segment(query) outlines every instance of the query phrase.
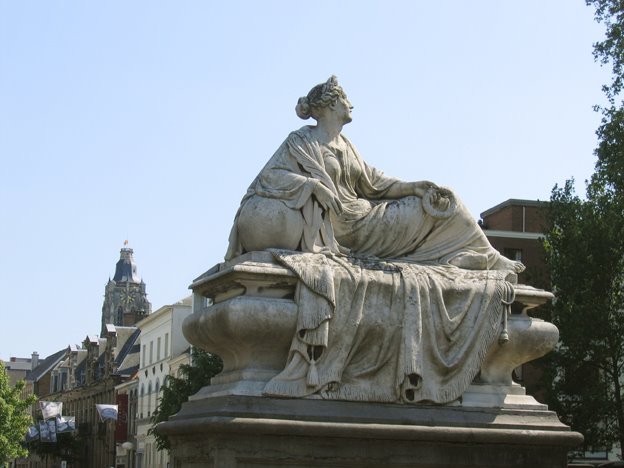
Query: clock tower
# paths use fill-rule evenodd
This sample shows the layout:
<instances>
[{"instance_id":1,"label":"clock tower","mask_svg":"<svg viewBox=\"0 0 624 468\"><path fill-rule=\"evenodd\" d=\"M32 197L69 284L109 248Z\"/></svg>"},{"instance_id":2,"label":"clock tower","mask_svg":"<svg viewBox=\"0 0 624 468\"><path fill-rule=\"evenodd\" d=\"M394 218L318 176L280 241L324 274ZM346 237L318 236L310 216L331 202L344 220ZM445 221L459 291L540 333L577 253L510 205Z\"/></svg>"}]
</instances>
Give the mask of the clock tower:
<instances>
[{"instance_id":1,"label":"clock tower","mask_svg":"<svg viewBox=\"0 0 624 468\"><path fill-rule=\"evenodd\" d=\"M120 258L116 265L114 278L109 280L105 288L104 302L102 309L102 334L104 334L106 324L111 324L119 326L132 326L151 312L151 303L147 300L146 285L138 275L136 265L133 255L133 249L125 247L120 250Z\"/></svg>"}]
</instances>

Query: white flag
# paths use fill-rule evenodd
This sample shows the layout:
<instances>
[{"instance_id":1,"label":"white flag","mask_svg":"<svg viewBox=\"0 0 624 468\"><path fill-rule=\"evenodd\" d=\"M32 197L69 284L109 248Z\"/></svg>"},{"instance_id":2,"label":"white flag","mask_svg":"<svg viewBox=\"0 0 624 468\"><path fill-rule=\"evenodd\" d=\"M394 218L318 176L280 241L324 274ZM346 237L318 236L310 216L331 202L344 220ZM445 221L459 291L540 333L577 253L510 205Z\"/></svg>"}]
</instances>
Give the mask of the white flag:
<instances>
[{"instance_id":1,"label":"white flag","mask_svg":"<svg viewBox=\"0 0 624 468\"><path fill-rule=\"evenodd\" d=\"M49 443L56 442L55 420L47 421L39 421L39 425L40 441Z\"/></svg>"},{"instance_id":2,"label":"white flag","mask_svg":"<svg viewBox=\"0 0 624 468\"><path fill-rule=\"evenodd\" d=\"M117 421L118 415L118 405L104 404L96 404L96 408L100 417L102 421L111 420Z\"/></svg>"},{"instance_id":3,"label":"white flag","mask_svg":"<svg viewBox=\"0 0 624 468\"><path fill-rule=\"evenodd\" d=\"M42 413L44 421L45 420L53 418L62 414L62 407L64 403L60 402L40 401L40 406Z\"/></svg>"},{"instance_id":4,"label":"white flag","mask_svg":"<svg viewBox=\"0 0 624 468\"><path fill-rule=\"evenodd\" d=\"M30 426L26 435L26 442L30 442L39 439L39 430L38 426Z\"/></svg>"},{"instance_id":5,"label":"white flag","mask_svg":"<svg viewBox=\"0 0 624 468\"><path fill-rule=\"evenodd\" d=\"M56 432L59 433L70 432L76 429L75 424L75 416L56 416Z\"/></svg>"},{"instance_id":6,"label":"white flag","mask_svg":"<svg viewBox=\"0 0 624 468\"><path fill-rule=\"evenodd\" d=\"M50 442L55 443L57 442L56 421L54 420L48 420L47 423L49 432L49 436Z\"/></svg>"}]
</instances>

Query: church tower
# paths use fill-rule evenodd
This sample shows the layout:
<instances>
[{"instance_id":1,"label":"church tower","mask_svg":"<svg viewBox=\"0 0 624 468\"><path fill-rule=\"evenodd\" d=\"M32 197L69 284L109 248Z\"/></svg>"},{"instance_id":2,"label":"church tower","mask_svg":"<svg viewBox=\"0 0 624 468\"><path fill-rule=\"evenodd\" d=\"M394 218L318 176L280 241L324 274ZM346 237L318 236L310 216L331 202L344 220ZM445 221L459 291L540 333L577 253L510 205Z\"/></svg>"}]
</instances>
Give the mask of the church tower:
<instances>
[{"instance_id":1,"label":"church tower","mask_svg":"<svg viewBox=\"0 0 624 468\"><path fill-rule=\"evenodd\" d=\"M146 285L138 275L136 265L133 255L133 249L125 247L120 250L120 258L116 265L114 278L109 280L105 288L104 302L102 309L102 326L101 335L105 333L107 323L119 326L132 326L151 312L151 303L147 300Z\"/></svg>"}]
</instances>

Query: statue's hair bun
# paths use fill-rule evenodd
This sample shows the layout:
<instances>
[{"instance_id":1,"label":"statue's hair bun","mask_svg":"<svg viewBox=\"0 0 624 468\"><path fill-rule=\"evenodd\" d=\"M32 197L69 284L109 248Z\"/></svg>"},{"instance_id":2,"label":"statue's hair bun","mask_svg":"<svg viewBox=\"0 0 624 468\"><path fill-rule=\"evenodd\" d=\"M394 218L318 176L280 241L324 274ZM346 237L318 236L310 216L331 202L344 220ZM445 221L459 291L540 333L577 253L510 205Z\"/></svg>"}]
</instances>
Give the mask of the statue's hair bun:
<instances>
[{"instance_id":1,"label":"statue's hair bun","mask_svg":"<svg viewBox=\"0 0 624 468\"><path fill-rule=\"evenodd\" d=\"M305 96L299 98L295 109L298 117L305 120L309 119L311 115L310 112L310 107L308 98Z\"/></svg>"}]
</instances>

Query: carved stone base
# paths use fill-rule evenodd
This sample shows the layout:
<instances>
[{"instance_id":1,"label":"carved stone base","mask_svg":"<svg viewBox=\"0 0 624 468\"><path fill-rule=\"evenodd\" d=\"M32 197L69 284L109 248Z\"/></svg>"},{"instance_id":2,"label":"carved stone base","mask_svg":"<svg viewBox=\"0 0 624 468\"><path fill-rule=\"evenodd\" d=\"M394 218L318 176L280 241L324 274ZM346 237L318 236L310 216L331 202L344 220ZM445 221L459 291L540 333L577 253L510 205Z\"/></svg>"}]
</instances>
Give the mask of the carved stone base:
<instances>
[{"instance_id":1,"label":"carved stone base","mask_svg":"<svg viewBox=\"0 0 624 468\"><path fill-rule=\"evenodd\" d=\"M206 398L186 403L178 414L158 429L169 436L173 444L172 457L176 468L201 467L237 468L257 466L288 467L471 467L566 467L566 453L582 441L582 436L560 423L554 413L544 410L469 409L450 406L413 406L315 400L289 400L236 396Z\"/></svg>"},{"instance_id":2,"label":"carved stone base","mask_svg":"<svg viewBox=\"0 0 624 468\"><path fill-rule=\"evenodd\" d=\"M157 429L171 438L174 467L329 467L513 467L566 467L567 452L582 442L582 436L561 423L555 414L526 393L524 388L512 381L511 374L516 366L541 356L554 347L558 337L555 325L529 317L526 311L551 299L553 294L527 286L515 285L516 299L503 327L506 337L493 345L482 363L480 375L457 400L443 406L411 405L323 400L314 396L304 399L276 399L262 396L266 383L284 368L297 321L297 306L293 300L297 279L292 272L275 263L269 252L253 252L217 266L193 281L194 313L185 320L183 330L190 343L222 356L225 369L186 403L178 414Z\"/></svg>"},{"instance_id":3,"label":"carved stone base","mask_svg":"<svg viewBox=\"0 0 624 468\"><path fill-rule=\"evenodd\" d=\"M194 313L185 320L183 327L184 334L191 343L221 356L224 363L223 372L212 379L211 384L190 398L195 400L212 397L232 395L247 396L261 396L267 382L284 369L292 339L296 330L297 306L293 299L297 280L293 273L274 262L270 252L251 252L229 262L216 266L195 280L191 287L194 293ZM517 366L542 356L554 347L558 339L558 330L553 324L528 316L526 311L548 301L553 297L551 293L524 285L515 285L516 300L513 305L514 312L507 317L505 329L508 340L504 342L495 342L485 357L478 381L473 384L457 404L465 406L510 408L525 404L528 409L543 408L519 386L512 381L512 372Z\"/></svg>"}]
</instances>

